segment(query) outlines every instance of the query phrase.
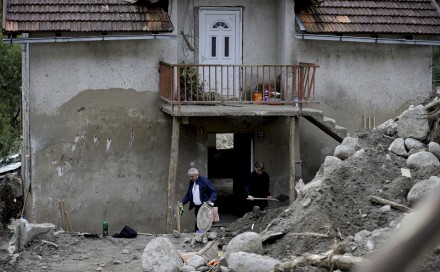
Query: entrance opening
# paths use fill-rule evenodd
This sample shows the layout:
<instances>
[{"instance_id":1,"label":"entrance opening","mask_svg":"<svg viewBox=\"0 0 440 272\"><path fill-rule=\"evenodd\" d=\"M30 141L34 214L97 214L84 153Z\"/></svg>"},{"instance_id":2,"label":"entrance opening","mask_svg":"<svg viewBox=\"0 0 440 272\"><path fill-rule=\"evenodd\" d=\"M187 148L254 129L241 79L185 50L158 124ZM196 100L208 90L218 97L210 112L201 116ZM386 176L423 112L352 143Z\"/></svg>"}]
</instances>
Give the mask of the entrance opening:
<instances>
[{"instance_id":1,"label":"entrance opening","mask_svg":"<svg viewBox=\"0 0 440 272\"><path fill-rule=\"evenodd\" d=\"M212 181L218 192L218 199L216 204L219 210L220 222L214 225L220 226L224 226L233 222L237 219L243 216L246 211L245 195L243 189L243 183L251 168L252 154L252 133L213 133L208 135L208 178Z\"/></svg>"}]
</instances>

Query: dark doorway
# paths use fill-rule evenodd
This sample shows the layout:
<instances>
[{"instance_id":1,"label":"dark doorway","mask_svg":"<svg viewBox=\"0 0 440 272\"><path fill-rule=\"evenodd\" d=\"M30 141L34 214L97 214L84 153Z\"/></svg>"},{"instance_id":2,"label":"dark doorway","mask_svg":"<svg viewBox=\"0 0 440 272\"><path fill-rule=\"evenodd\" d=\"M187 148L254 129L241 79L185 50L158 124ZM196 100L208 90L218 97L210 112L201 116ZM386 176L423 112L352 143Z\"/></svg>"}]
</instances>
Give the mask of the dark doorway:
<instances>
[{"instance_id":1,"label":"dark doorway","mask_svg":"<svg viewBox=\"0 0 440 272\"><path fill-rule=\"evenodd\" d=\"M251 170L252 154L252 133L218 133L208 135L208 178L212 181L218 192L218 199L216 204L219 208L220 221L219 225L226 225L232 221L242 216L246 212L245 207L245 198L243 190L243 184L244 180Z\"/></svg>"}]
</instances>

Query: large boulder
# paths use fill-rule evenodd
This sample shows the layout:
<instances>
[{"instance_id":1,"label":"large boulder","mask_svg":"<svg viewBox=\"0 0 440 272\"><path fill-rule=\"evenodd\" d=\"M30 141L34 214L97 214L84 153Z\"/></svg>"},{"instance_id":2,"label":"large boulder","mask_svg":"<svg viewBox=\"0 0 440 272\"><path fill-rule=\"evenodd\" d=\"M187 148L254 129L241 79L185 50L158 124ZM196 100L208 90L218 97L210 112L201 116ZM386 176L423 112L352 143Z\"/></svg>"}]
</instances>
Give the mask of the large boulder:
<instances>
[{"instance_id":1,"label":"large boulder","mask_svg":"<svg viewBox=\"0 0 440 272\"><path fill-rule=\"evenodd\" d=\"M428 180L424 180L419 182L412 187L408 194L407 198L410 205L413 206L425 199L428 198L434 194L440 192L440 177L435 176L431 176Z\"/></svg>"},{"instance_id":2,"label":"large boulder","mask_svg":"<svg viewBox=\"0 0 440 272\"><path fill-rule=\"evenodd\" d=\"M433 154L429 152L425 151L421 151L423 152L418 152L409 156L407 160L407 167L410 168L416 168L424 166L440 166L440 162L438 158Z\"/></svg>"},{"instance_id":3,"label":"large boulder","mask_svg":"<svg viewBox=\"0 0 440 272\"><path fill-rule=\"evenodd\" d=\"M225 259L228 260L228 258L232 253L241 251L251 253L262 254L263 251L262 242L260 235L254 232L244 232L234 237L228 244L226 250L224 254Z\"/></svg>"},{"instance_id":4,"label":"large boulder","mask_svg":"<svg viewBox=\"0 0 440 272\"><path fill-rule=\"evenodd\" d=\"M416 149L414 150L422 150L426 148L426 145L422 142L419 140L411 138L408 138L404 140L406 148L408 150Z\"/></svg>"},{"instance_id":5,"label":"large boulder","mask_svg":"<svg viewBox=\"0 0 440 272\"><path fill-rule=\"evenodd\" d=\"M233 271L246 272L265 272L272 271L275 266L281 262L275 259L268 256L264 256L252 253L250 253L239 251L241 252L235 252L230 255L228 259L228 265Z\"/></svg>"},{"instance_id":6,"label":"large boulder","mask_svg":"<svg viewBox=\"0 0 440 272\"><path fill-rule=\"evenodd\" d=\"M354 154L355 150L351 147L343 145L338 145L335 149L334 156L342 160L344 160L348 158L352 155Z\"/></svg>"},{"instance_id":7,"label":"large boulder","mask_svg":"<svg viewBox=\"0 0 440 272\"><path fill-rule=\"evenodd\" d=\"M335 149L334 156L342 160L346 159L355 153L355 151L359 150L360 148L359 142L359 138L355 137L345 137L340 145L338 145Z\"/></svg>"},{"instance_id":8,"label":"large boulder","mask_svg":"<svg viewBox=\"0 0 440 272\"><path fill-rule=\"evenodd\" d=\"M157 237L149 242L145 248L142 255L142 272L178 272L183 265L183 261L180 255L177 250L169 239L164 237Z\"/></svg>"},{"instance_id":9,"label":"large boulder","mask_svg":"<svg viewBox=\"0 0 440 272\"><path fill-rule=\"evenodd\" d=\"M387 135L394 136L397 132L397 122L393 119L389 119L391 120L388 120L382 124L376 127L376 130L379 130L383 132L383 133Z\"/></svg>"},{"instance_id":10,"label":"large boulder","mask_svg":"<svg viewBox=\"0 0 440 272\"><path fill-rule=\"evenodd\" d=\"M389 151L400 156L407 157L408 157L408 153L405 146L405 140L402 138L397 138L391 143L389 147Z\"/></svg>"},{"instance_id":11,"label":"large boulder","mask_svg":"<svg viewBox=\"0 0 440 272\"><path fill-rule=\"evenodd\" d=\"M440 160L440 144L439 144L435 142L430 142L428 145L428 151L432 153Z\"/></svg>"},{"instance_id":12,"label":"large boulder","mask_svg":"<svg viewBox=\"0 0 440 272\"><path fill-rule=\"evenodd\" d=\"M399 137L404 139L408 138L412 138L420 140L425 140L429 132L429 124L426 111L424 105L419 105L415 107L411 107L407 110L403 112L400 116L397 127L397 132Z\"/></svg>"},{"instance_id":13,"label":"large boulder","mask_svg":"<svg viewBox=\"0 0 440 272\"><path fill-rule=\"evenodd\" d=\"M323 176L325 177L329 177L333 172L339 168L339 167L343 162L342 160L336 157L332 156L327 156L323 164L324 168L323 169Z\"/></svg>"}]
</instances>

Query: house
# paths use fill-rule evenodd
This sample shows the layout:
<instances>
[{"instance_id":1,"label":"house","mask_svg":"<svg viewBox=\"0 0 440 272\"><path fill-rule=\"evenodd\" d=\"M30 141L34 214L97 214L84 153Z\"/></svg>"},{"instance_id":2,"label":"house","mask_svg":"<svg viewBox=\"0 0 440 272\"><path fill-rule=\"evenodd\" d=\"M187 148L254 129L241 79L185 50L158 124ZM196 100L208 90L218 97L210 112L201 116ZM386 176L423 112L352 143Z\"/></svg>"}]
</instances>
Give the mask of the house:
<instances>
[{"instance_id":1,"label":"house","mask_svg":"<svg viewBox=\"0 0 440 272\"><path fill-rule=\"evenodd\" d=\"M63 200L74 231L98 232L105 217L110 223L110 232L119 230L127 224L142 232L164 232L173 229L176 203L186 191L188 183L186 172L189 167L196 167L211 179L220 192L218 211L235 215L243 213L242 183L256 159L264 160L271 179L271 195L288 194L293 202L295 181L300 178L309 180L322 161L346 135L345 126L349 131L383 122L410 104L422 101L431 90L431 48L439 43L431 37L440 34L439 8L434 1L303 1L283 0L233 1L185 0L173 1L125 0L63 1L56 0L36 1L3 0L3 32L9 36L3 42L23 44L23 136L25 148L22 155L23 178L29 195L25 213L31 221L61 223L60 204ZM195 216L189 212L183 217L182 228L191 229ZM232 148L222 149L218 143L223 138L233 139ZM336 120L340 127L323 114Z\"/></svg>"}]
</instances>

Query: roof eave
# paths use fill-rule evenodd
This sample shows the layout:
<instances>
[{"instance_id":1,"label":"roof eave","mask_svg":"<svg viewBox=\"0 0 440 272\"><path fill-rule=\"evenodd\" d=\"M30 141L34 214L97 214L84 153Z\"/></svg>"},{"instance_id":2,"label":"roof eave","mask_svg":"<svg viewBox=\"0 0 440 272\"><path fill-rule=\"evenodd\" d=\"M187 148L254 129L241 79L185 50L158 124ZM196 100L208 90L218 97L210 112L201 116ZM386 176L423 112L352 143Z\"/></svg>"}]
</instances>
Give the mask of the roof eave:
<instances>
[{"instance_id":1,"label":"roof eave","mask_svg":"<svg viewBox=\"0 0 440 272\"><path fill-rule=\"evenodd\" d=\"M17 38L3 38L3 43L11 44L18 43L56 43L79 42L106 41L117 41L140 40L149 40L176 39L177 37L176 35L166 34L153 34L143 34L121 35L102 35L88 36L66 37L51 37L29 38L27 34Z\"/></svg>"},{"instance_id":2,"label":"roof eave","mask_svg":"<svg viewBox=\"0 0 440 272\"><path fill-rule=\"evenodd\" d=\"M372 43L383 44L394 44L415 45L421 45L440 46L440 40L432 40L400 39L368 37L351 36L337 35L319 34L301 33L297 33L295 36L296 39L303 40L314 40L327 41L350 42Z\"/></svg>"},{"instance_id":3,"label":"roof eave","mask_svg":"<svg viewBox=\"0 0 440 272\"><path fill-rule=\"evenodd\" d=\"M302 30L303 32L306 31L305 27L299 15L297 14L295 15L296 21L301 32Z\"/></svg>"}]
</instances>

